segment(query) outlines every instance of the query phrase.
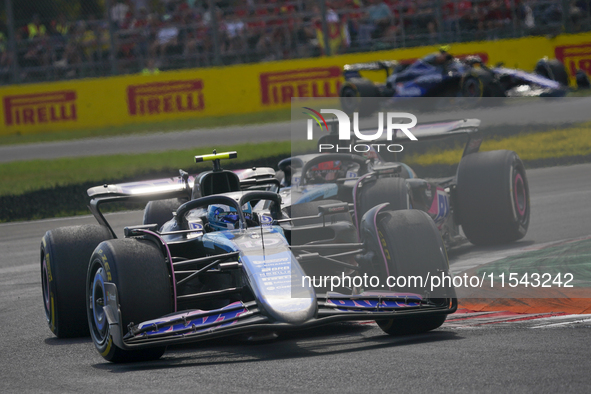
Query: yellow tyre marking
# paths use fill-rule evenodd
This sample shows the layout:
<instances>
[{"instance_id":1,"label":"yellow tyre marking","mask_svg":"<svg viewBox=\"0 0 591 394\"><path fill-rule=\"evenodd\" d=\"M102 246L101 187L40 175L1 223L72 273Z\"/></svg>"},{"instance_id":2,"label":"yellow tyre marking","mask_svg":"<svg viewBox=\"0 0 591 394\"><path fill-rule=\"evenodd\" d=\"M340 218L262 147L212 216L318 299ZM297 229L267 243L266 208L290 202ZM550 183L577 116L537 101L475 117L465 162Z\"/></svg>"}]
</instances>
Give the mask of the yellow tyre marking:
<instances>
[{"instance_id":1,"label":"yellow tyre marking","mask_svg":"<svg viewBox=\"0 0 591 394\"><path fill-rule=\"evenodd\" d=\"M50 328L52 332L55 332L55 314L54 299L53 294L50 295L51 301L51 324Z\"/></svg>"},{"instance_id":2,"label":"yellow tyre marking","mask_svg":"<svg viewBox=\"0 0 591 394\"><path fill-rule=\"evenodd\" d=\"M106 349L102 352L101 353L100 352L101 356L106 357L106 355L110 352L112 344L112 338L110 335L109 338Z\"/></svg>"},{"instance_id":3,"label":"yellow tyre marking","mask_svg":"<svg viewBox=\"0 0 591 394\"><path fill-rule=\"evenodd\" d=\"M50 282L53 280L51 271L49 255L48 252L45 257L46 259L46 266L48 277L48 281Z\"/></svg>"}]
</instances>

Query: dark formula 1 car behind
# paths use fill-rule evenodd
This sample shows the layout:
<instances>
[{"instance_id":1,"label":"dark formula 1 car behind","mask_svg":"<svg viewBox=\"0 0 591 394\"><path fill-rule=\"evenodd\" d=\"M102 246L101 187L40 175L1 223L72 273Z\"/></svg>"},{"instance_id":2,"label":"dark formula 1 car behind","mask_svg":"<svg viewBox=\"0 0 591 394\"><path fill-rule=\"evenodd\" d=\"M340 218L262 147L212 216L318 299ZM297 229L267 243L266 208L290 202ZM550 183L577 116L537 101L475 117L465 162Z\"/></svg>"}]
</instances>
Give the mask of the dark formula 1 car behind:
<instances>
[{"instance_id":1,"label":"dark formula 1 car behind","mask_svg":"<svg viewBox=\"0 0 591 394\"><path fill-rule=\"evenodd\" d=\"M287 330L298 330L339 321L376 320L384 332L394 335L424 332L438 327L458 307L453 287L442 287L430 292L420 286L393 286L386 281L389 276L407 276L450 275L444 244L432 219L420 210L393 211L387 202L369 208L362 218L351 219L349 202L337 200L314 201L288 206L277 191L280 185L271 169L252 169L236 173L222 170L219 159L236 157L231 153L195 157L198 161L213 160L214 169L195 178L182 171L180 177L154 181L99 186L89 189L90 207L99 224L54 229L47 232L42 239L40 261L45 316L51 331L59 338L90 335L99 353L107 360L114 362L156 359L164 353L166 346L237 334L266 338ZM123 239L119 239L99 209L103 204L122 201L147 202L143 224L125 227ZM380 282L344 283L329 291L328 284L313 284L304 276L340 275L374 277ZM384 171L376 176L387 180L395 173Z\"/></svg>"},{"instance_id":2,"label":"dark formula 1 car behind","mask_svg":"<svg viewBox=\"0 0 591 394\"><path fill-rule=\"evenodd\" d=\"M411 130L420 141L436 140L456 136L467 136L467 141L456 175L442 179L421 179L408 165L399 162L387 163L376 147L409 140L404 134L398 133L392 141L375 140L364 153L317 153L288 158L279 163L280 172L278 176L286 187L281 191L284 200L294 207L298 204L335 198L352 203L354 210L354 220L360 220L371 207L387 202L393 210L417 209L426 212L437 226L447 247L451 247L466 242L460 231L460 226L468 240L475 244L486 245L516 241L524 237L528 228L530 216L529 191L526 173L523 163L515 152L506 150L478 152L484 136L479 130L480 120L474 119L461 120L418 125ZM341 143L368 142L357 140L355 134L351 133L352 140L340 141L335 123L332 131L318 139L318 150L346 151L350 146L339 147ZM394 177L383 177L388 173L395 173Z\"/></svg>"}]
</instances>

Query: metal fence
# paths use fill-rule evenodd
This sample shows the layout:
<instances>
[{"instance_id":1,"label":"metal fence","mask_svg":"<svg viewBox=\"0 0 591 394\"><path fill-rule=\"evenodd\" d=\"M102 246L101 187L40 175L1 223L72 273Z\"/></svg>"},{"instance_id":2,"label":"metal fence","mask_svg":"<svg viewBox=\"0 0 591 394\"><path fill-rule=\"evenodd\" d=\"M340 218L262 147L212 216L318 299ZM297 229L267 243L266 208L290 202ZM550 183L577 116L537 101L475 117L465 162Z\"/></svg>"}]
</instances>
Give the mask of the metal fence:
<instances>
[{"instance_id":1,"label":"metal fence","mask_svg":"<svg viewBox=\"0 0 591 394\"><path fill-rule=\"evenodd\" d=\"M0 0L0 84L35 82L134 73L157 73L163 70L260 62L285 59L327 56L336 54L480 40L492 40L533 35L553 35L591 30L591 0L337 0L8 0Z\"/></svg>"}]
</instances>

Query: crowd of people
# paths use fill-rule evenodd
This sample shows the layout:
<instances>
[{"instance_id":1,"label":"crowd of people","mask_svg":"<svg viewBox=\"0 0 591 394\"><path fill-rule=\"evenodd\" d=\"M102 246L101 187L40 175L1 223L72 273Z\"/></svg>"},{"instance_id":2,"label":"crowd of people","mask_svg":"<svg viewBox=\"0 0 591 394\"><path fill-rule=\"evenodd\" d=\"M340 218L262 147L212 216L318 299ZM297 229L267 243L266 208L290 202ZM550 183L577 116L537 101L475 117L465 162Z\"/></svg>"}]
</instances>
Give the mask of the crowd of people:
<instances>
[{"instance_id":1,"label":"crowd of people","mask_svg":"<svg viewBox=\"0 0 591 394\"><path fill-rule=\"evenodd\" d=\"M0 71L6 76L17 61L20 80L58 79L134 72L153 73L166 69L277 60L408 46L491 39L537 34L550 34L564 31L566 22L571 31L590 30L591 0L326 0L324 5L314 0L112 0L112 6L101 15L89 15L79 20L69 20L64 13L48 20L35 14L31 20L21 24L15 32L15 52L9 50L7 28L0 29Z\"/></svg>"}]
</instances>

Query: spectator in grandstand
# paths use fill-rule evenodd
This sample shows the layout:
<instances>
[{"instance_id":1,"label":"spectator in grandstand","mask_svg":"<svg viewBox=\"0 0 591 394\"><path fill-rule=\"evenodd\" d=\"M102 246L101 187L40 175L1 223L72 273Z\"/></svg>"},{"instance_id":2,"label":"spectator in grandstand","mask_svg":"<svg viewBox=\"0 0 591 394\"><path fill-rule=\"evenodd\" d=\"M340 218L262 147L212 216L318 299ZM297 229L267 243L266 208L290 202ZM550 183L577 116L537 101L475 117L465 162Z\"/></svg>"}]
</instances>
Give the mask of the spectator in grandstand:
<instances>
[{"instance_id":1,"label":"spectator in grandstand","mask_svg":"<svg viewBox=\"0 0 591 394\"><path fill-rule=\"evenodd\" d=\"M148 8L149 10L149 5L150 1L148 0L132 0L133 8L134 12L135 10L134 16L138 16L142 9L147 12Z\"/></svg>"},{"instance_id":2,"label":"spectator in grandstand","mask_svg":"<svg viewBox=\"0 0 591 394\"><path fill-rule=\"evenodd\" d=\"M256 49L261 37L264 33L266 28L266 21L259 16L254 8L250 8L246 21L246 29L245 31L246 39L249 50L253 50Z\"/></svg>"},{"instance_id":3,"label":"spectator in grandstand","mask_svg":"<svg viewBox=\"0 0 591 394\"><path fill-rule=\"evenodd\" d=\"M143 59L147 56L149 46L148 41L150 34L147 9L143 7L138 10L137 16L123 27L125 30L118 33L118 56L127 59L132 59L136 57Z\"/></svg>"},{"instance_id":4,"label":"spectator in grandstand","mask_svg":"<svg viewBox=\"0 0 591 394\"><path fill-rule=\"evenodd\" d=\"M362 9L363 5L361 0L345 0L343 7L345 11L341 11L341 15L342 15L347 24L348 35L350 39L353 46L357 45L360 23L363 19L364 15L364 11Z\"/></svg>"},{"instance_id":5,"label":"spectator in grandstand","mask_svg":"<svg viewBox=\"0 0 591 394\"><path fill-rule=\"evenodd\" d=\"M291 51L295 56L291 57L299 57L297 58L309 57L312 55L311 44L311 40L315 38L316 35L314 30L311 25L304 22L303 18L296 16L294 20L291 37Z\"/></svg>"},{"instance_id":6,"label":"spectator in grandstand","mask_svg":"<svg viewBox=\"0 0 591 394\"><path fill-rule=\"evenodd\" d=\"M95 22L93 18L87 23L82 21L81 26L84 30L81 39L81 45L83 49L84 57L87 62L91 62L95 61L95 53L98 47L98 42L97 35L94 28Z\"/></svg>"},{"instance_id":7,"label":"spectator in grandstand","mask_svg":"<svg viewBox=\"0 0 591 394\"><path fill-rule=\"evenodd\" d=\"M156 66L156 62L154 58L149 58L146 63L146 66L141 72L142 75L155 75L160 73L160 71Z\"/></svg>"},{"instance_id":8,"label":"spectator in grandstand","mask_svg":"<svg viewBox=\"0 0 591 394\"><path fill-rule=\"evenodd\" d=\"M461 39L460 32L460 20L468 15L472 8L472 4L470 1L460 0L448 0L443 4L442 11L442 15L444 35L445 41L453 42Z\"/></svg>"},{"instance_id":9,"label":"spectator in grandstand","mask_svg":"<svg viewBox=\"0 0 591 394\"><path fill-rule=\"evenodd\" d=\"M47 36L47 30L45 26L40 22L40 18L38 14L34 14L31 22L26 25L23 29L25 36L28 40L32 40L42 38Z\"/></svg>"},{"instance_id":10,"label":"spectator in grandstand","mask_svg":"<svg viewBox=\"0 0 591 394\"><path fill-rule=\"evenodd\" d=\"M201 14L197 13L192 24L188 26L187 33L184 45L184 55L191 65L203 66L211 64L209 58L212 51L212 46L213 44L211 38L210 29L204 22Z\"/></svg>"},{"instance_id":11,"label":"spectator in grandstand","mask_svg":"<svg viewBox=\"0 0 591 394\"><path fill-rule=\"evenodd\" d=\"M583 9L579 4L582 3L581 5L588 5L588 3L576 1L577 0L571 0L568 9L568 14L572 24L572 29L575 33L581 30L581 22L586 16L589 17L588 13L585 15Z\"/></svg>"},{"instance_id":12,"label":"spectator in grandstand","mask_svg":"<svg viewBox=\"0 0 591 394\"><path fill-rule=\"evenodd\" d=\"M488 5L485 18L486 22L487 35L486 39L491 40L498 39L500 31L507 25L510 23L510 11L506 8L505 4L498 0L492 0Z\"/></svg>"},{"instance_id":13,"label":"spectator in grandstand","mask_svg":"<svg viewBox=\"0 0 591 394\"><path fill-rule=\"evenodd\" d=\"M131 10L129 6L125 0L117 0L115 4L110 8L111 19L113 23L115 28L120 28L124 21L127 15Z\"/></svg>"},{"instance_id":14,"label":"spectator in grandstand","mask_svg":"<svg viewBox=\"0 0 591 394\"><path fill-rule=\"evenodd\" d=\"M557 1L549 3L544 2L544 3L539 2L535 5L534 14L535 18L540 20L541 24L545 25L549 25L561 22L562 20L562 1L556 2Z\"/></svg>"},{"instance_id":15,"label":"spectator in grandstand","mask_svg":"<svg viewBox=\"0 0 591 394\"><path fill-rule=\"evenodd\" d=\"M62 13L60 13L57 19L51 22L51 35L61 37L67 37L70 32L71 26L69 22L67 21L66 16Z\"/></svg>"},{"instance_id":16,"label":"spectator in grandstand","mask_svg":"<svg viewBox=\"0 0 591 394\"><path fill-rule=\"evenodd\" d=\"M21 40L25 39L27 43L27 49L23 57L23 65L26 67L35 67L45 65L47 65L49 60L48 41L48 36L46 27L41 23L39 15L35 14L32 18L31 22L22 28L20 36Z\"/></svg>"},{"instance_id":17,"label":"spectator in grandstand","mask_svg":"<svg viewBox=\"0 0 591 394\"><path fill-rule=\"evenodd\" d=\"M393 15L387 4L382 0L370 0L371 4L366 10L366 15L359 28L358 41L361 46L367 46L371 44L371 40L380 38L391 24Z\"/></svg>"},{"instance_id":18,"label":"spectator in grandstand","mask_svg":"<svg viewBox=\"0 0 591 394\"><path fill-rule=\"evenodd\" d=\"M264 57L259 61L263 62L277 60L281 59L281 49L278 44L275 38L273 28L267 28L260 38L256 46L256 51Z\"/></svg>"},{"instance_id":19,"label":"spectator in grandstand","mask_svg":"<svg viewBox=\"0 0 591 394\"><path fill-rule=\"evenodd\" d=\"M343 49L349 45L349 38L346 24L342 23L339 16L332 7L338 4L332 2L327 4L326 17L326 21L328 32L328 40L325 39L321 17L321 12L319 6L313 6L312 10L315 16L312 20L313 25L315 30L316 38L315 42L321 54L326 54L326 40L330 48L330 53L335 54L340 53Z\"/></svg>"},{"instance_id":20,"label":"spectator in grandstand","mask_svg":"<svg viewBox=\"0 0 591 394\"><path fill-rule=\"evenodd\" d=\"M107 60L109 55L110 49L110 34L107 22L102 22L95 25L95 32L97 39L97 50L95 53L95 57L98 61L102 61Z\"/></svg>"},{"instance_id":21,"label":"spectator in grandstand","mask_svg":"<svg viewBox=\"0 0 591 394\"><path fill-rule=\"evenodd\" d=\"M426 35L428 40L429 44L434 44L438 41L437 22L435 16L435 10L433 6L439 3L433 3L432 0L419 0L416 2L417 6L417 10L415 22L416 24L416 29L420 35Z\"/></svg>"},{"instance_id":22,"label":"spectator in grandstand","mask_svg":"<svg viewBox=\"0 0 591 394\"><path fill-rule=\"evenodd\" d=\"M158 31L156 35L155 40L151 48L151 56L155 58L158 54L161 58L165 55L168 48L178 45L178 40L179 30L172 22L172 15L166 15L162 18L163 22L163 25Z\"/></svg>"},{"instance_id":23,"label":"spectator in grandstand","mask_svg":"<svg viewBox=\"0 0 591 394\"><path fill-rule=\"evenodd\" d=\"M478 4L474 3L471 11L461 18L460 21L461 32L463 35L461 40L483 40L485 37L485 25L486 13L485 9Z\"/></svg>"},{"instance_id":24,"label":"spectator in grandstand","mask_svg":"<svg viewBox=\"0 0 591 394\"><path fill-rule=\"evenodd\" d=\"M7 81L10 68L12 64L13 55L8 49L8 44L6 32L6 26L0 21L0 81L3 82Z\"/></svg>"},{"instance_id":25,"label":"spectator in grandstand","mask_svg":"<svg viewBox=\"0 0 591 394\"><path fill-rule=\"evenodd\" d=\"M50 56L51 60L54 62L63 57L63 54L68 41L72 32L71 24L67 20L63 13L59 14L57 19L51 21L49 26L50 44L50 51L52 52Z\"/></svg>"},{"instance_id":26,"label":"spectator in grandstand","mask_svg":"<svg viewBox=\"0 0 591 394\"><path fill-rule=\"evenodd\" d=\"M223 29L224 34L226 43L226 52L231 53L235 53L243 51L245 48L245 40L244 33L246 25L245 24L236 13L230 12L227 16L225 21L225 25Z\"/></svg>"},{"instance_id":27,"label":"spectator in grandstand","mask_svg":"<svg viewBox=\"0 0 591 394\"><path fill-rule=\"evenodd\" d=\"M86 30L86 22L81 22L71 27L68 41L65 47L63 55L61 59L55 62L55 65L64 71L66 77L75 77L78 70L76 66L82 62L82 58L84 51L82 44L82 39Z\"/></svg>"}]
</instances>

